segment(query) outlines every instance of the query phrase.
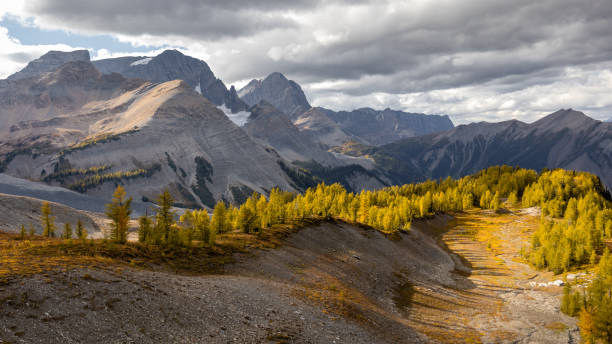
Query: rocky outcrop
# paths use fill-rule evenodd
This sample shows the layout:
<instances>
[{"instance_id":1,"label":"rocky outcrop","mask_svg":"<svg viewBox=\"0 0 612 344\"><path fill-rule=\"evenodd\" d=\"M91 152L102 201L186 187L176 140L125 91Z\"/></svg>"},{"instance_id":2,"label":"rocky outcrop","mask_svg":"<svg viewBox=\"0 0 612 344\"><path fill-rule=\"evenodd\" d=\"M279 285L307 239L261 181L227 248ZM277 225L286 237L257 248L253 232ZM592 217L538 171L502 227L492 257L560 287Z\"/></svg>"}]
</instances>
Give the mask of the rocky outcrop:
<instances>
[{"instance_id":1,"label":"rocky outcrop","mask_svg":"<svg viewBox=\"0 0 612 344\"><path fill-rule=\"evenodd\" d=\"M311 107L307 100L305 95L301 88L296 82L289 80L281 73L276 72L271 74L262 80L253 80L238 92L239 97L250 106L255 105L264 100L287 115L292 119L296 118L306 111Z\"/></svg>"},{"instance_id":2,"label":"rocky outcrop","mask_svg":"<svg viewBox=\"0 0 612 344\"><path fill-rule=\"evenodd\" d=\"M90 61L90 56L88 50L77 50L72 52L54 51L50 51L39 58L28 63L25 68L11 75L6 79L13 80L22 79L37 76L55 70L67 62L76 61Z\"/></svg>"},{"instance_id":3,"label":"rocky outcrop","mask_svg":"<svg viewBox=\"0 0 612 344\"><path fill-rule=\"evenodd\" d=\"M346 142L353 141L357 141L361 142L361 140L347 133L341 128L339 124L332 120L329 115L330 115L331 111L324 108L315 107L310 109L297 118L294 123L299 129L308 135L314 140L329 147L341 146Z\"/></svg>"},{"instance_id":4,"label":"rocky outcrop","mask_svg":"<svg viewBox=\"0 0 612 344\"><path fill-rule=\"evenodd\" d=\"M138 78L157 83L179 79L183 80L195 90L216 105L224 105L234 112L243 111L248 107L237 96L235 91L228 90L223 82L215 76L207 64L203 61L183 54L176 50L167 50L156 56L152 57L125 57L97 60L92 63L103 73L119 73L129 78Z\"/></svg>"},{"instance_id":5,"label":"rocky outcrop","mask_svg":"<svg viewBox=\"0 0 612 344\"><path fill-rule=\"evenodd\" d=\"M251 115L244 126L245 131L253 138L273 148L284 158L289 161L315 161L321 164L329 166L336 166L341 163L330 153L325 150L323 146L313 141L305 134L299 131L297 127L291 122L287 115L276 109L269 103L265 101L261 101L260 103L250 108Z\"/></svg>"}]
</instances>

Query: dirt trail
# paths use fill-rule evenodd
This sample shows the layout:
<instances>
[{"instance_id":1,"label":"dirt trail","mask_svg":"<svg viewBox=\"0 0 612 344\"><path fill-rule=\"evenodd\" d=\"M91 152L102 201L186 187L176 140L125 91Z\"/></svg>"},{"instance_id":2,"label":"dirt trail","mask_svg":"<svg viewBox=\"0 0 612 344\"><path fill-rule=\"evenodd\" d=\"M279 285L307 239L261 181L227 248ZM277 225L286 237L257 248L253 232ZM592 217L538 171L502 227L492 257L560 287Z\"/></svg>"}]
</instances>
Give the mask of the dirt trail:
<instances>
[{"instance_id":1,"label":"dirt trail","mask_svg":"<svg viewBox=\"0 0 612 344\"><path fill-rule=\"evenodd\" d=\"M574 319L559 313L559 297L562 291L561 287L532 288L531 282L548 282L557 279L550 273L536 271L522 261L519 254L521 247L527 244L529 235L537 226L537 217L524 212L497 215L486 211L474 211L466 214L458 214L454 226L441 236L441 241L454 253L460 255L471 270L471 274L456 274L458 289L441 288L437 290L426 286L416 286L410 315L413 320L419 319L424 325L419 330L443 342L525 343L569 343L580 341Z\"/></svg>"}]
</instances>

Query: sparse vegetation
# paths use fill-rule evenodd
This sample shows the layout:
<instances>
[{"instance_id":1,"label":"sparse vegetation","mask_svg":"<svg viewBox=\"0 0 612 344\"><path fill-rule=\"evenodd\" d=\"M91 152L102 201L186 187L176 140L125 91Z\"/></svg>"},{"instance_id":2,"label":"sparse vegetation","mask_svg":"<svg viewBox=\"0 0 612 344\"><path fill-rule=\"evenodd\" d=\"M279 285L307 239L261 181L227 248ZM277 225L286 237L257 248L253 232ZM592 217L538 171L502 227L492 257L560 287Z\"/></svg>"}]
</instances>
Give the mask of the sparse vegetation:
<instances>
[{"instance_id":1,"label":"sparse vegetation","mask_svg":"<svg viewBox=\"0 0 612 344\"><path fill-rule=\"evenodd\" d=\"M123 243L127 242L128 223L130 218L132 197L126 199L126 193L122 186L118 186L113 195L113 199L111 203L107 205L106 214L111 221L111 240L117 243Z\"/></svg>"},{"instance_id":2,"label":"sparse vegetation","mask_svg":"<svg viewBox=\"0 0 612 344\"><path fill-rule=\"evenodd\" d=\"M127 223L115 219L111 207L124 207L123 219L129 218L129 202L116 193L114 201L109 206L109 216L115 224L124 223L112 238L115 244L96 241L91 245L64 242L47 248L40 246L27 252L38 254L92 255L125 261L129 255L129 262L139 261L143 264L174 266L186 271L210 271L211 265L217 269L224 263L231 260L230 252L246 250L247 246L254 247L272 245L281 237L303 224L316 220L335 220L368 226L389 234L409 229L412 221L441 213L467 211L468 215L472 208L490 209L492 214L503 211L502 206L540 207L542 211L539 228L533 236L531 247L523 251L524 258L538 268L546 268L558 273L579 266L599 263L599 275L583 296L566 287L561 308L567 314L580 316L580 324L585 337L594 340L609 340L611 324L612 266L610 254L604 251L604 243L612 237L612 218L609 193L603 188L598 178L590 174L559 170L537 172L508 166L490 167L474 175L455 180L450 178L356 193L349 192L339 184L326 185L322 183L297 195L273 188L268 197L255 193L239 205L227 205L223 202L217 202L211 217L206 210L187 211L178 220L170 207L174 201L167 190L157 199L158 207L155 217L140 217L139 243L127 243ZM485 244L487 249L495 254L500 248L499 238L479 232L477 239ZM54 228L50 211L43 210L43 228ZM52 236L53 230L45 230L45 236Z\"/></svg>"},{"instance_id":3,"label":"sparse vegetation","mask_svg":"<svg viewBox=\"0 0 612 344\"><path fill-rule=\"evenodd\" d=\"M73 152L83 150L95 145L100 144L107 143L113 141L119 140L122 136L134 133L138 131L137 129L133 129L122 133L116 134L106 134L85 140L70 147L59 152L58 155L61 157L65 156Z\"/></svg>"},{"instance_id":4,"label":"sparse vegetation","mask_svg":"<svg viewBox=\"0 0 612 344\"><path fill-rule=\"evenodd\" d=\"M72 228L70 224L71 223L65 223L64 226L64 231L62 235L63 238L66 239L72 239Z\"/></svg>"},{"instance_id":5,"label":"sparse vegetation","mask_svg":"<svg viewBox=\"0 0 612 344\"><path fill-rule=\"evenodd\" d=\"M108 170L113 166L107 165L103 165L101 166L93 166L91 167L78 169L74 168L62 169L47 175L43 179L43 181L48 182L55 180L56 181L63 182L67 177L71 177L75 176L80 177L94 174L95 175Z\"/></svg>"},{"instance_id":6,"label":"sparse vegetation","mask_svg":"<svg viewBox=\"0 0 612 344\"><path fill-rule=\"evenodd\" d=\"M51 208L49 202L44 202L41 208L41 212L42 216L41 220L43 228L43 236L48 237L54 237L55 229L55 218L51 214Z\"/></svg>"},{"instance_id":7,"label":"sparse vegetation","mask_svg":"<svg viewBox=\"0 0 612 344\"><path fill-rule=\"evenodd\" d=\"M128 171L120 171L101 174L90 175L70 185L69 188L82 193L103 183L108 182L119 182L125 180L150 177L155 173L161 170L161 164L154 164L146 169L136 169Z\"/></svg>"}]
</instances>

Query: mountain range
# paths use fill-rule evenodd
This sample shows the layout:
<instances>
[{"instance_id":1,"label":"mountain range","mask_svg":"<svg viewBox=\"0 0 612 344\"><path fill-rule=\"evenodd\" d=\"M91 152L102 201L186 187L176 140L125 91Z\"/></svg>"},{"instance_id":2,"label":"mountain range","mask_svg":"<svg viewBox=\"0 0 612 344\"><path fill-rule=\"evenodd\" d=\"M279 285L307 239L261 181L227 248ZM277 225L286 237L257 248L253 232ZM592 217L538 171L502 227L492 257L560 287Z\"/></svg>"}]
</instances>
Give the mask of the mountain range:
<instances>
[{"instance_id":1,"label":"mountain range","mask_svg":"<svg viewBox=\"0 0 612 344\"><path fill-rule=\"evenodd\" d=\"M351 111L341 111L337 112L323 108L313 108L309 103L301 87L295 81L289 80L279 72L271 74L262 80L253 80L244 87L238 91L238 95L248 104L252 106L264 100L283 112L302 130L308 132L313 139L329 147L340 145L348 140L355 140L365 144L374 145L380 145L404 138L423 135L446 130L453 128L453 124L448 116L429 115L409 113L387 109L380 111L369 108L364 108Z\"/></svg>"},{"instance_id":2,"label":"mountain range","mask_svg":"<svg viewBox=\"0 0 612 344\"><path fill-rule=\"evenodd\" d=\"M411 113L387 109L362 108L349 111L335 111L321 107L312 107L299 84L280 73L273 73L261 80L253 80L238 91L232 86L228 89L205 62L185 55L175 50L167 50L156 56L122 57L92 61L87 50L70 52L52 51L29 63L24 69L0 81L0 171L11 177L77 191L93 199L108 199L117 185L121 184L137 201L150 202L164 189L168 189L176 200L176 205L186 207L212 207L216 201L238 202L254 192L266 194L275 186L288 191L301 191L322 181L329 183L338 182L353 191L447 176L463 176L495 164L508 164L537 169L559 167L592 172L600 176L609 188L612 182L612 124L597 121L575 110L561 110L531 124L515 121L492 123L474 123L455 127L448 116Z\"/></svg>"},{"instance_id":3,"label":"mountain range","mask_svg":"<svg viewBox=\"0 0 612 344\"><path fill-rule=\"evenodd\" d=\"M139 79L128 79L118 73L102 74L88 61L71 61L52 72L24 79L8 80L0 89L0 108L2 141L0 151L5 157L2 166L3 171L10 175L62 186L91 195L108 197L119 181L125 186L129 194L140 200L153 199L163 188L168 188L179 202L187 206L211 205L218 199L235 200L257 191L263 193L276 186L289 190L295 190L290 183L290 179L280 168L275 154L255 142L220 110L182 80L154 83Z\"/></svg>"},{"instance_id":4,"label":"mountain range","mask_svg":"<svg viewBox=\"0 0 612 344\"><path fill-rule=\"evenodd\" d=\"M359 153L371 155L376 161L396 183L432 178L457 177L473 173L488 166L504 164L513 165L540 170L544 168L561 168L572 170L588 171L599 176L609 189L612 185L612 123L595 120L578 111L568 109L560 110L532 123L526 123L514 120L497 123L488 123L484 122L461 125L451 130L424 136L404 139L390 144L365 150Z\"/></svg>"}]
</instances>

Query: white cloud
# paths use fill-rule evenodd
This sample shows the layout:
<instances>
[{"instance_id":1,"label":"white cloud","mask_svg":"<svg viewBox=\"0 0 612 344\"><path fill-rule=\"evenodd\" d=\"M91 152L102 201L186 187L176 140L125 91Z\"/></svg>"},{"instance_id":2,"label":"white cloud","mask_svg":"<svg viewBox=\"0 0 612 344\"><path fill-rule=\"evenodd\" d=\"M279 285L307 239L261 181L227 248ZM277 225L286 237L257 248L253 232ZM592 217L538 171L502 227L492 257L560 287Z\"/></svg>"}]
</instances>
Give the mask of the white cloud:
<instances>
[{"instance_id":1,"label":"white cloud","mask_svg":"<svg viewBox=\"0 0 612 344\"><path fill-rule=\"evenodd\" d=\"M8 1L0 5L0 15L10 11L23 18L33 16L35 25L81 33L105 33L136 46L172 46L189 55L205 60L216 74L228 84L245 85L251 78L261 78L276 70L300 83L314 104L339 109L367 106L377 108L392 107L414 112L447 113L458 123L476 120L501 120L513 118L530 121L563 107L572 107L599 118L612 115L611 85L612 42L609 38L612 4L609 0L594 0L586 4L583 0L499 1L482 0L350 1L299 1L294 2L230 0L222 2L186 0L171 2L160 0L110 0L96 4L73 0L29 0L26 7L24 1ZM17 42L6 42L6 32L0 31L0 49L9 52L43 52L41 47L23 47ZM110 52L101 49L91 53L96 58L130 55L155 55L160 50L135 53ZM18 62L2 64L3 69L14 71ZM0 64L7 59L7 52L0 54ZM131 20L124 20L128 12Z\"/></svg>"},{"instance_id":2,"label":"white cloud","mask_svg":"<svg viewBox=\"0 0 612 344\"><path fill-rule=\"evenodd\" d=\"M78 47L73 47L63 44L39 45L23 45L16 39L9 36L8 31L5 27L0 26L0 78L4 78L16 72L25 66L28 61L35 59L39 57L50 50L69 51L79 49Z\"/></svg>"}]
</instances>

